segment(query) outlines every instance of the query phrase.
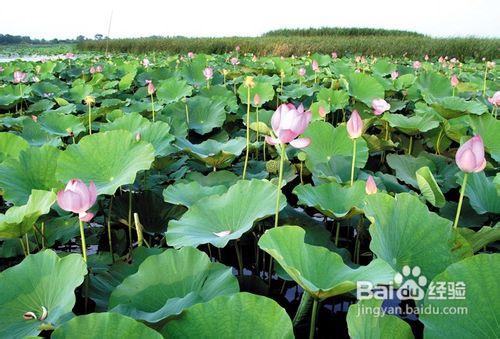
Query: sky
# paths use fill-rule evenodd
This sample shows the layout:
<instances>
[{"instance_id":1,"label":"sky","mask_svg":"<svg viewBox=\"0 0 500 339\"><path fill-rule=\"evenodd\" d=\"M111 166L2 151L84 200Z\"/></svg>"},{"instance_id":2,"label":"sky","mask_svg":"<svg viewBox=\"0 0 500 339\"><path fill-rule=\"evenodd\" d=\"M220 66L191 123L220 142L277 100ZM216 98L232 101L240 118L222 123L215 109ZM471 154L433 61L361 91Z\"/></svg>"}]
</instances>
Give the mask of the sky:
<instances>
[{"instance_id":1,"label":"sky","mask_svg":"<svg viewBox=\"0 0 500 339\"><path fill-rule=\"evenodd\" d=\"M0 21L0 34L27 35L36 38L74 38L80 34L90 38L99 33L106 36L111 14L113 12L110 38L141 37L154 35L165 36L174 36L179 35L192 37L219 36L257 36L267 31L282 28L335 27L364 27L411 30L437 37L466 36L500 37L500 0L494 0L343 0L293 0L283 1L261 0L204 0L145 0L141 1L121 0L87 0L83 1L59 0L4 0L0 5L0 11L3 15Z\"/></svg>"}]
</instances>

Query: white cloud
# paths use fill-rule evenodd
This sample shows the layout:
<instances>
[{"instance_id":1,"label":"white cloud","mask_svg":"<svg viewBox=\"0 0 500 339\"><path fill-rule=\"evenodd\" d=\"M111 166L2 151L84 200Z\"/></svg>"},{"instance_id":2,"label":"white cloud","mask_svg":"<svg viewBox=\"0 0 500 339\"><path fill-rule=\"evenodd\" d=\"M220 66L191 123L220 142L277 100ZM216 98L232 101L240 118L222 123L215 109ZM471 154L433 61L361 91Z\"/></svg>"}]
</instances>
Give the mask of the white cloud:
<instances>
[{"instance_id":1,"label":"white cloud","mask_svg":"<svg viewBox=\"0 0 500 339\"><path fill-rule=\"evenodd\" d=\"M73 38L80 34L91 37L98 33L106 35L110 15L113 10L113 20L111 30L111 37L137 37L154 35L215 36L255 36L272 29L285 28L333 26L344 27L369 27L413 30L434 36L479 36L498 37L500 33L500 22L497 15L500 9L500 0L427 0L411 1L383 0L331 1L305 0L274 1L268 0L250 0L238 1L220 0L208 1L194 0L174 1L88 0L76 2L65 0L40 0L17 1L7 0L0 3L0 10L3 14L0 23L0 33L27 35L39 38Z\"/></svg>"}]
</instances>

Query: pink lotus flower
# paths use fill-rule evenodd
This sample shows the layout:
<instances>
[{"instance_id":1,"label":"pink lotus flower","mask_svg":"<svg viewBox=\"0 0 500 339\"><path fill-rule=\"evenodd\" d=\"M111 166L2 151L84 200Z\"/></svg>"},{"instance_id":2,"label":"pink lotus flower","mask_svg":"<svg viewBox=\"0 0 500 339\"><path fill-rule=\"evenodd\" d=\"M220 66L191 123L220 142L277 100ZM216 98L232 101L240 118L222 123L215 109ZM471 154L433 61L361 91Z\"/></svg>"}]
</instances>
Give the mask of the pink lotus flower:
<instances>
[{"instance_id":1,"label":"pink lotus flower","mask_svg":"<svg viewBox=\"0 0 500 339\"><path fill-rule=\"evenodd\" d=\"M383 99L374 99L372 102L372 106L375 115L380 115L389 110L390 108L390 104L389 104Z\"/></svg>"},{"instance_id":2,"label":"pink lotus flower","mask_svg":"<svg viewBox=\"0 0 500 339\"><path fill-rule=\"evenodd\" d=\"M96 70L94 66L91 66L89 70L90 74L95 74L96 72Z\"/></svg>"},{"instance_id":3,"label":"pink lotus flower","mask_svg":"<svg viewBox=\"0 0 500 339\"><path fill-rule=\"evenodd\" d=\"M272 128L276 137L266 136L265 140L268 144L273 145L290 143L290 145L296 148L303 148L308 146L311 141L309 138L298 138L306 129L312 118L312 113L309 111L305 111L302 103L297 109L293 104L289 103L280 105L273 115L271 121Z\"/></svg>"},{"instance_id":4,"label":"pink lotus flower","mask_svg":"<svg viewBox=\"0 0 500 339\"><path fill-rule=\"evenodd\" d=\"M0 66L0 72L3 72L4 70L4 68Z\"/></svg>"},{"instance_id":5,"label":"pink lotus flower","mask_svg":"<svg viewBox=\"0 0 500 339\"><path fill-rule=\"evenodd\" d=\"M150 63L148 59L146 58L144 58L141 63L144 68L145 68L149 67Z\"/></svg>"},{"instance_id":6,"label":"pink lotus flower","mask_svg":"<svg viewBox=\"0 0 500 339\"><path fill-rule=\"evenodd\" d=\"M315 59L314 61L313 59L312 64L311 66L313 71L315 72L319 72L319 66L317 61Z\"/></svg>"},{"instance_id":7,"label":"pink lotus flower","mask_svg":"<svg viewBox=\"0 0 500 339\"><path fill-rule=\"evenodd\" d=\"M255 94L254 99L253 98L254 104L255 106L259 106L261 102L261 99L259 95L257 94Z\"/></svg>"},{"instance_id":8,"label":"pink lotus flower","mask_svg":"<svg viewBox=\"0 0 500 339\"><path fill-rule=\"evenodd\" d=\"M338 57L337 53L336 52L332 52L331 56L333 59L337 59Z\"/></svg>"},{"instance_id":9,"label":"pink lotus flower","mask_svg":"<svg viewBox=\"0 0 500 339\"><path fill-rule=\"evenodd\" d=\"M27 74L23 72L19 71L15 71L13 74L13 82L16 83L20 83L25 81Z\"/></svg>"},{"instance_id":10,"label":"pink lotus flower","mask_svg":"<svg viewBox=\"0 0 500 339\"><path fill-rule=\"evenodd\" d=\"M195 57L195 54L192 52L188 52L187 56L191 59Z\"/></svg>"},{"instance_id":11,"label":"pink lotus flower","mask_svg":"<svg viewBox=\"0 0 500 339\"><path fill-rule=\"evenodd\" d=\"M255 62L258 60L256 55L253 55L252 57L252 61Z\"/></svg>"},{"instance_id":12,"label":"pink lotus flower","mask_svg":"<svg viewBox=\"0 0 500 339\"><path fill-rule=\"evenodd\" d=\"M97 191L95 185L92 180L87 188L84 182L79 179L71 179L67 184L65 188L57 193L57 202L61 209L75 213L78 213L80 221L89 222L94 216L94 214L87 211L95 204L97 197Z\"/></svg>"},{"instance_id":13,"label":"pink lotus flower","mask_svg":"<svg viewBox=\"0 0 500 339\"><path fill-rule=\"evenodd\" d=\"M212 79L213 77L213 69L210 67L208 67L203 70L203 75L205 76L206 80Z\"/></svg>"},{"instance_id":14,"label":"pink lotus flower","mask_svg":"<svg viewBox=\"0 0 500 339\"><path fill-rule=\"evenodd\" d=\"M301 67L303 68L300 68L298 72L299 76L303 76L301 77L305 76L306 72L305 68Z\"/></svg>"},{"instance_id":15,"label":"pink lotus flower","mask_svg":"<svg viewBox=\"0 0 500 339\"><path fill-rule=\"evenodd\" d=\"M456 87L459 83L459 79L458 78L455 74L451 76L450 82L452 87Z\"/></svg>"},{"instance_id":16,"label":"pink lotus flower","mask_svg":"<svg viewBox=\"0 0 500 339\"><path fill-rule=\"evenodd\" d=\"M101 73L102 71L103 70L101 65L97 65L95 68L96 73Z\"/></svg>"},{"instance_id":17,"label":"pink lotus flower","mask_svg":"<svg viewBox=\"0 0 500 339\"><path fill-rule=\"evenodd\" d=\"M146 80L148 95L150 95L154 94L154 93L156 89L151 80Z\"/></svg>"},{"instance_id":18,"label":"pink lotus flower","mask_svg":"<svg viewBox=\"0 0 500 339\"><path fill-rule=\"evenodd\" d=\"M369 195L377 193L378 189L373 177L370 174L365 185L365 193Z\"/></svg>"},{"instance_id":19,"label":"pink lotus flower","mask_svg":"<svg viewBox=\"0 0 500 339\"><path fill-rule=\"evenodd\" d=\"M391 80L393 80L393 81L397 79L399 77L399 73L397 71L393 71L392 73L391 71Z\"/></svg>"},{"instance_id":20,"label":"pink lotus flower","mask_svg":"<svg viewBox=\"0 0 500 339\"><path fill-rule=\"evenodd\" d=\"M355 139L359 138L362 134L363 130L363 121L360 116L356 109L352 113L350 118L347 123L347 131L351 139Z\"/></svg>"},{"instance_id":21,"label":"pink lotus flower","mask_svg":"<svg viewBox=\"0 0 500 339\"><path fill-rule=\"evenodd\" d=\"M487 68L490 69L494 69L496 64L494 61L488 61L486 64Z\"/></svg>"},{"instance_id":22,"label":"pink lotus flower","mask_svg":"<svg viewBox=\"0 0 500 339\"><path fill-rule=\"evenodd\" d=\"M424 57L424 60L427 61L429 60L429 57L427 53Z\"/></svg>"},{"instance_id":23,"label":"pink lotus flower","mask_svg":"<svg viewBox=\"0 0 500 339\"><path fill-rule=\"evenodd\" d=\"M488 101L493 105L496 106L500 106L500 91L496 91L493 96L489 98L488 97Z\"/></svg>"},{"instance_id":24,"label":"pink lotus flower","mask_svg":"<svg viewBox=\"0 0 500 339\"><path fill-rule=\"evenodd\" d=\"M459 147L455 156L456 164L463 172L470 173L474 172L475 173L482 171L486 165L486 161L484 153L484 145L482 139L479 135L476 135Z\"/></svg>"},{"instance_id":25,"label":"pink lotus flower","mask_svg":"<svg viewBox=\"0 0 500 339\"><path fill-rule=\"evenodd\" d=\"M35 122L39 121L38 120L38 117L35 115L31 115L31 119Z\"/></svg>"},{"instance_id":26,"label":"pink lotus flower","mask_svg":"<svg viewBox=\"0 0 500 339\"><path fill-rule=\"evenodd\" d=\"M235 48L235 51L238 52L240 51L240 47L238 44Z\"/></svg>"},{"instance_id":27,"label":"pink lotus flower","mask_svg":"<svg viewBox=\"0 0 500 339\"><path fill-rule=\"evenodd\" d=\"M419 61L414 61L413 63L413 67L416 71L417 70L421 68L421 62Z\"/></svg>"},{"instance_id":28,"label":"pink lotus flower","mask_svg":"<svg viewBox=\"0 0 500 339\"><path fill-rule=\"evenodd\" d=\"M72 53L68 52L68 54L67 52L65 56L66 58L67 59L72 59L76 56Z\"/></svg>"},{"instance_id":29,"label":"pink lotus flower","mask_svg":"<svg viewBox=\"0 0 500 339\"><path fill-rule=\"evenodd\" d=\"M230 60L231 64L234 66L238 65L240 63L237 57L232 57Z\"/></svg>"},{"instance_id":30,"label":"pink lotus flower","mask_svg":"<svg viewBox=\"0 0 500 339\"><path fill-rule=\"evenodd\" d=\"M439 63L444 63L445 61L444 57L440 56L438 60Z\"/></svg>"},{"instance_id":31,"label":"pink lotus flower","mask_svg":"<svg viewBox=\"0 0 500 339\"><path fill-rule=\"evenodd\" d=\"M321 118L324 118L326 115L327 114L325 108L323 106L319 106L318 113Z\"/></svg>"}]
</instances>

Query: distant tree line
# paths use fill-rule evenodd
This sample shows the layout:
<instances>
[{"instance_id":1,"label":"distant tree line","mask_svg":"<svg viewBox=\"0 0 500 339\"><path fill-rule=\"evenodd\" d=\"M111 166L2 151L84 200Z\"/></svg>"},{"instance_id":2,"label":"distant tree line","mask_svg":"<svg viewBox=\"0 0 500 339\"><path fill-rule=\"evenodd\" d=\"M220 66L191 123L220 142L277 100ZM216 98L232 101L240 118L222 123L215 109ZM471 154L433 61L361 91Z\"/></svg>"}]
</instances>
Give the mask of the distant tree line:
<instances>
[{"instance_id":1,"label":"distant tree line","mask_svg":"<svg viewBox=\"0 0 500 339\"><path fill-rule=\"evenodd\" d=\"M73 43L77 43L85 41L89 39L82 35L77 36L75 39L37 39L26 36L15 35L7 34L0 34L0 45L30 44L35 44L33 45L42 44L60 44ZM95 40L101 40L106 37L101 34L96 34L94 37Z\"/></svg>"}]
</instances>

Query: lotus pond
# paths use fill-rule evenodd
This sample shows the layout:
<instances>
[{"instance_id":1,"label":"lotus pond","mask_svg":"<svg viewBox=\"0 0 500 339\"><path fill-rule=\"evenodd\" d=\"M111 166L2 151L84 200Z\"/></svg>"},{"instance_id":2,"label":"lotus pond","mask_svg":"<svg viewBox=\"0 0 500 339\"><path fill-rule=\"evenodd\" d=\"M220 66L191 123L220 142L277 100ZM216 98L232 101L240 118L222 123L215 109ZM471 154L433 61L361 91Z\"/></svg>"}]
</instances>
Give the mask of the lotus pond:
<instances>
[{"instance_id":1,"label":"lotus pond","mask_svg":"<svg viewBox=\"0 0 500 339\"><path fill-rule=\"evenodd\" d=\"M145 56L84 54L55 60L9 61L0 65L0 337L128 338L494 338L500 334L500 257L498 253L500 201L500 123L497 118L500 95L499 69L493 61L465 61L444 57L417 60L315 54L289 58L252 56L237 50L223 55L190 54L169 56L158 53Z\"/></svg>"}]
</instances>

